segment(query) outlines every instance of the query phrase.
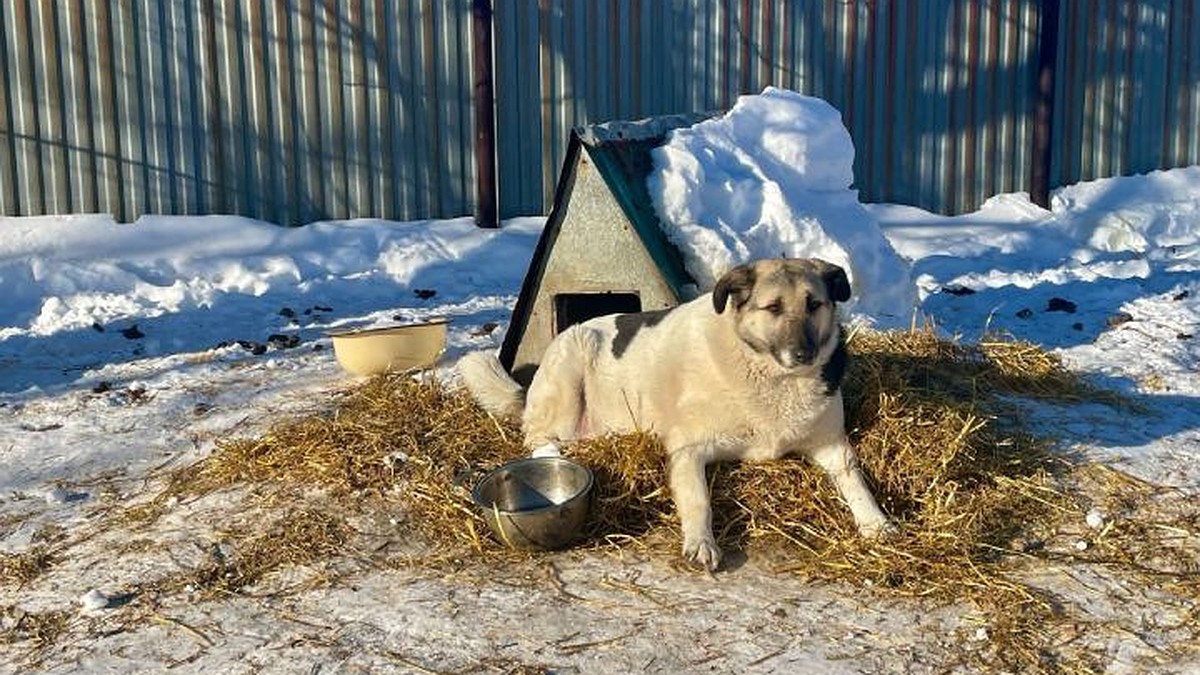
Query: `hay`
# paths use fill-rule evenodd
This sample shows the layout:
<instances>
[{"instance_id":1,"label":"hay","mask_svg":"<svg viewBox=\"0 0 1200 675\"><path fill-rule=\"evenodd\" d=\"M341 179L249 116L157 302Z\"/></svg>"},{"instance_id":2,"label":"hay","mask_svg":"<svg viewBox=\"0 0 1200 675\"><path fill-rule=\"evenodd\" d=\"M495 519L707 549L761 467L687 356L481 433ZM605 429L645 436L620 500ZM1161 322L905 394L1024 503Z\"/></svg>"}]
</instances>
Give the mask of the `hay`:
<instances>
[{"instance_id":1,"label":"hay","mask_svg":"<svg viewBox=\"0 0 1200 675\"><path fill-rule=\"evenodd\" d=\"M1088 390L1044 352L1020 343L965 346L937 338L930 330L887 333L858 331L848 343L853 356L845 387L850 436L886 510L902 522L906 540L894 548L932 547L943 560L947 552L986 560L1016 537L1015 527L1037 522L1063 505L1050 477L1057 464L1042 442L1026 434L997 432L989 402L1005 394L1082 397ZM167 496L206 493L239 485L316 488L338 498L373 504L398 497L404 501L408 525L435 547L460 555L499 552L502 548L482 536L483 523L473 511L465 488L483 471L522 454L518 429L481 411L463 391L447 389L435 380L392 376L372 379L346 396L331 413L279 424L263 437L223 441L211 457L175 475L169 488L152 503L138 507L152 515ZM857 543L849 513L820 472L798 459L765 464L717 466L712 471L715 521L723 547L740 548L758 544L789 547L818 565L809 571L862 567L828 559L835 548L841 556L877 549ZM586 541L618 546L657 533L672 541L675 513L663 480L665 455L655 439L634 433L579 442L570 452L597 472L598 494ZM902 589L901 575L885 572L872 575Z\"/></svg>"},{"instance_id":2,"label":"hay","mask_svg":"<svg viewBox=\"0 0 1200 675\"><path fill-rule=\"evenodd\" d=\"M250 527L222 527L219 537L228 554L215 555L200 566L154 584L152 589L166 594L185 588L202 598L245 592L279 570L357 554L364 536L351 521L360 516L400 518L430 546L418 562L429 565L461 557L464 551L477 555L489 547L482 537L484 527L469 505L466 489L481 472L521 453L517 428L489 419L467 398L432 381L419 381L404 377L376 377L344 396L331 412L278 424L260 438L222 440L209 458L168 475L168 486L150 501L134 505L112 518L116 523L142 525L155 522L178 501L220 492L241 493L261 521Z\"/></svg>"},{"instance_id":3,"label":"hay","mask_svg":"<svg viewBox=\"0 0 1200 675\"><path fill-rule=\"evenodd\" d=\"M241 484L272 486L276 489L315 489L342 503L357 503L359 511L382 506L396 508L394 501L402 498L409 525L441 551L482 550L484 544L479 533L482 524L470 506L467 489L482 472L522 453L518 428L483 414L462 392L448 390L435 381L396 376L374 378L352 392L330 413L279 425L260 438L222 441L213 456L173 476L168 489L150 504L139 507L153 513L156 505L173 495L199 495Z\"/></svg>"},{"instance_id":4,"label":"hay","mask_svg":"<svg viewBox=\"0 0 1200 675\"><path fill-rule=\"evenodd\" d=\"M1005 394L1082 397L1088 390L1044 352L1028 344L991 342L970 347L937 338L930 330L886 333L857 331L848 343L853 356L845 387L851 438L886 510L903 523L904 540L890 546L905 552L890 570L887 557L857 541L848 511L822 475L802 460L714 467L714 517L721 544L728 549L762 546L795 549L791 567L810 565L813 576L845 579L845 569L865 570L866 579L926 596L957 587L956 579L934 586L910 580L926 577L912 561L929 559L950 567L949 554L980 561L995 558L1023 528L1064 507L1051 478L1056 462L1043 443L1025 434L996 432L989 402ZM169 495L206 493L240 484L318 488L338 498L377 503L398 497L403 499L407 525L435 548L454 555L499 554L503 548L488 540L464 490L481 472L522 454L518 429L485 414L463 393L426 378L378 377L349 393L331 413L279 424L263 437L224 441L210 458L176 475L169 489L145 510ZM650 436L636 434L587 440L570 450L597 473L598 494L586 541L601 545L645 544L646 538L675 545L675 513L663 481L665 457L658 443ZM847 556L870 556L872 564L849 560Z\"/></svg>"},{"instance_id":5,"label":"hay","mask_svg":"<svg viewBox=\"0 0 1200 675\"><path fill-rule=\"evenodd\" d=\"M885 510L900 523L901 535L880 543L858 539L849 512L823 475L800 459L761 464L724 465L710 468L715 530L721 547L759 552L779 570L817 579L862 585L905 596L974 603L987 620L993 650L971 652L967 666L989 663L1024 670L1058 667L1047 653L1055 603L1009 575L1005 560L1037 547L1069 517L1080 518L1079 495L1063 487L1070 468L1049 451L1049 443L1024 431L1014 419L1001 423L1014 397L1120 402L1116 396L1095 390L1061 367L1056 358L1031 344L995 339L971 346L941 339L927 329L902 332L857 331L847 341L852 357L844 388L851 440ZM429 547L423 555L402 558L398 564L433 564L519 556L490 539L465 490L482 472L523 454L518 429L481 411L466 394L429 379L389 376L374 378L341 399L331 413L279 424L263 437L223 441L209 458L175 475L166 491L142 509L141 517L156 518L169 496L199 495L247 484L286 505L287 495L318 492L345 506L345 513L311 524L321 536L242 538L235 570L213 568L209 587L233 593L284 565L316 560L339 547L350 551L355 531L344 518L378 509L404 514L401 525ZM590 439L573 445L569 452L596 471L598 496L582 546L642 548L678 559L677 518L664 482L665 458L659 443L645 434Z\"/></svg>"},{"instance_id":6,"label":"hay","mask_svg":"<svg viewBox=\"0 0 1200 675\"><path fill-rule=\"evenodd\" d=\"M34 672L40 670L45 656L71 628L72 610L61 609L31 612L15 605L0 606L0 646L13 646L17 649L7 650L7 663L18 672Z\"/></svg>"},{"instance_id":7,"label":"hay","mask_svg":"<svg viewBox=\"0 0 1200 675\"><path fill-rule=\"evenodd\" d=\"M187 590L200 600L242 593L264 581L268 576L282 569L300 567L316 563L325 565L345 555L353 533L346 520L326 503L313 506L288 508L271 523L251 529L240 528L222 533L226 546L213 544L204 563L194 568L160 580L146 589L169 595L181 589ZM296 587L313 585L313 580L307 580Z\"/></svg>"},{"instance_id":8,"label":"hay","mask_svg":"<svg viewBox=\"0 0 1200 675\"><path fill-rule=\"evenodd\" d=\"M27 551L19 553L0 552L0 584L21 587L40 576L57 562L58 556L43 545L37 545Z\"/></svg>"},{"instance_id":9,"label":"hay","mask_svg":"<svg viewBox=\"0 0 1200 675\"><path fill-rule=\"evenodd\" d=\"M0 644L27 644L30 648L27 658L35 655L40 649L55 644L59 636L68 630L71 612L67 610L55 610L39 612L29 612L14 606L0 607Z\"/></svg>"},{"instance_id":10,"label":"hay","mask_svg":"<svg viewBox=\"0 0 1200 675\"><path fill-rule=\"evenodd\" d=\"M1200 595L1200 511L1195 495L1173 488L1154 485L1102 465L1091 465L1075 474L1079 491L1091 497L1091 506L1104 516L1100 529L1084 534L1088 547L1071 555L1068 561L1095 564L1135 577L1150 587L1163 590L1188 601L1178 627L1189 629L1193 641L1190 648L1200 653L1200 602L1194 602Z\"/></svg>"}]
</instances>

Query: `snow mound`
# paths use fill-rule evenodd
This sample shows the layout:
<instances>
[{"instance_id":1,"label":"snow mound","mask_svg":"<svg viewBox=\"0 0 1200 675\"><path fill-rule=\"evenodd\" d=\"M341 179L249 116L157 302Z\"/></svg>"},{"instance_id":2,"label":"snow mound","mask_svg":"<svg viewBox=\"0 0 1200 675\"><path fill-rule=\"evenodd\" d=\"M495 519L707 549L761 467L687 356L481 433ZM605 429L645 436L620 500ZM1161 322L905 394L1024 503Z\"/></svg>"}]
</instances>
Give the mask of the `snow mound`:
<instances>
[{"instance_id":1,"label":"snow mound","mask_svg":"<svg viewBox=\"0 0 1200 675\"><path fill-rule=\"evenodd\" d=\"M852 190L854 146L837 110L824 101L769 86L762 94L741 96L728 114L671 132L666 143L652 151L654 167L648 179L649 192L668 238L681 252L687 269L703 288L711 288L723 273L739 264L767 257L821 258L846 268L856 294L848 308L885 324L907 320L916 301L909 265L899 257L882 234L873 216L858 201L857 192Z\"/></svg>"},{"instance_id":2,"label":"snow mound","mask_svg":"<svg viewBox=\"0 0 1200 675\"><path fill-rule=\"evenodd\" d=\"M237 216L144 216L130 224L117 223L110 215L31 218L0 218L0 285L6 292L0 307L0 341L17 337L43 337L76 331L86 333L118 321L214 311L240 317L256 311L273 315L281 305L318 302L345 295L362 305L393 298L411 285L437 279L441 297L466 297L484 283L506 288L519 283L522 270L519 266L453 264L468 262L486 246L499 246L514 260L526 259L531 226L512 224L504 230L480 230L468 217L448 221L400 223L370 219L317 222L298 228L286 228ZM353 311L348 302L339 309Z\"/></svg>"},{"instance_id":3,"label":"snow mound","mask_svg":"<svg viewBox=\"0 0 1200 675\"><path fill-rule=\"evenodd\" d=\"M1105 178L1064 187L1053 195L1052 204L1055 216L1069 225L1066 234L1077 242L1071 257L1086 263L1094 259L1131 254L1157 261L1171 259L1173 270L1193 272L1200 269L1200 203L1195 198L1196 186L1200 184L1200 167L1193 166L1119 178Z\"/></svg>"}]
</instances>

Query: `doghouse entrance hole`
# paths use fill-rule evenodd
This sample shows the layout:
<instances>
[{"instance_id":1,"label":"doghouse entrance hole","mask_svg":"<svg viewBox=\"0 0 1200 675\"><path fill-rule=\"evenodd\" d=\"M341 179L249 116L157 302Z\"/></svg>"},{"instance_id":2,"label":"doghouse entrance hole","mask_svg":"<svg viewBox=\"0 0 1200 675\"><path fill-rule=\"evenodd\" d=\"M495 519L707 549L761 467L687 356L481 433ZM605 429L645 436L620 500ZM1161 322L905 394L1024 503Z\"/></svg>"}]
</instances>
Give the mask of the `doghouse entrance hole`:
<instances>
[{"instance_id":1,"label":"doghouse entrance hole","mask_svg":"<svg viewBox=\"0 0 1200 675\"><path fill-rule=\"evenodd\" d=\"M634 313L642 311L640 297L635 293L610 292L600 293L563 293L554 296L554 316L555 334L560 333L569 326L603 315L622 313Z\"/></svg>"}]
</instances>

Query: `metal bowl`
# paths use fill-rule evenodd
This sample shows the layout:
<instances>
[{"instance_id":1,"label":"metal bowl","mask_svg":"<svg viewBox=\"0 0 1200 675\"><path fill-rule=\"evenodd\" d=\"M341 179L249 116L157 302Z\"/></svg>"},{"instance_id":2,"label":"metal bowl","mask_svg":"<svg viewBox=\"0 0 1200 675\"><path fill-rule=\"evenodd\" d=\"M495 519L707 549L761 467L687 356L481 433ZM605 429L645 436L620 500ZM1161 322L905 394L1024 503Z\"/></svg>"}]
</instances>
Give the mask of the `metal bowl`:
<instances>
[{"instance_id":1,"label":"metal bowl","mask_svg":"<svg viewBox=\"0 0 1200 675\"><path fill-rule=\"evenodd\" d=\"M472 498L497 539L512 548L527 550L550 550L564 547L577 537L586 519L590 505L593 485L593 474L587 467L562 457L539 457L511 461L488 473L473 489Z\"/></svg>"}]
</instances>

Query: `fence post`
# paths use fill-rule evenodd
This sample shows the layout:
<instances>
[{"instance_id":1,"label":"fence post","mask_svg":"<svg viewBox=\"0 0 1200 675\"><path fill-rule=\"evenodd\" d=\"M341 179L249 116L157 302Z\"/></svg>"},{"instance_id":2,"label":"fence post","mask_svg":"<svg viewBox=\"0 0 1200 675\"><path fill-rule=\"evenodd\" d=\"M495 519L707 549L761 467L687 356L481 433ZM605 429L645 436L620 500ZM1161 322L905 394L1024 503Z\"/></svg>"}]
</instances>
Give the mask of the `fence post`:
<instances>
[{"instance_id":1,"label":"fence post","mask_svg":"<svg viewBox=\"0 0 1200 675\"><path fill-rule=\"evenodd\" d=\"M1059 0L1041 0L1039 16L1039 35L1035 105L1030 174L1030 198L1033 204L1049 209L1050 172L1053 153L1052 148L1055 78L1055 67L1057 55L1059 16Z\"/></svg>"},{"instance_id":2,"label":"fence post","mask_svg":"<svg viewBox=\"0 0 1200 675\"><path fill-rule=\"evenodd\" d=\"M476 223L480 228L498 228L498 199L495 168L495 141L496 135L494 115L494 74L492 45L493 13L490 0L472 0L472 27L474 54L473 62L474 134L474 153L476 168Z\"/></svg>"}]
</instances>

